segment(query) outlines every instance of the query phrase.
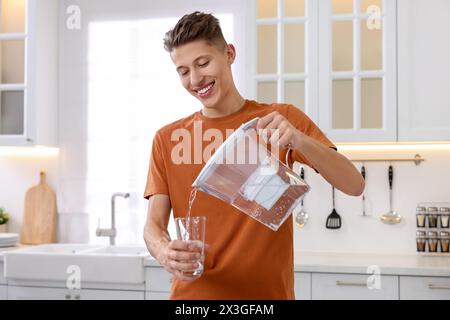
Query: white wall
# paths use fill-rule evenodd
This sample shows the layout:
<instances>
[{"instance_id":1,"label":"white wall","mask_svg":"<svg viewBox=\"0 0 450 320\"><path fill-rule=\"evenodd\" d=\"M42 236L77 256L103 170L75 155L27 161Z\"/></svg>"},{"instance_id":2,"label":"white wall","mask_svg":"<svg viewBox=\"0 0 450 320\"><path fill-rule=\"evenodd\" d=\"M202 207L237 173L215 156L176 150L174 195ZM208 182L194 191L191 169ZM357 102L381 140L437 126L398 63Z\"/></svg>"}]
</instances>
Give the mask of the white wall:
<instances>
[{"instance_id":1,"label":"white wall","mask_svg":"<svg viewBox=\"0 0 450 320\"><path fill-rule=\"evenodd\" d=\"M5 155L0 152L0 206L4 207L10 214L10 220L8 223L8 232L20 232L23 214L25 193L31 187L39 183L39 171L44 170L47 174L47 182L53 190L57 190L58 161L58 157L54 155L12 155L14 154Z\"/></svg>"}]
</instances>

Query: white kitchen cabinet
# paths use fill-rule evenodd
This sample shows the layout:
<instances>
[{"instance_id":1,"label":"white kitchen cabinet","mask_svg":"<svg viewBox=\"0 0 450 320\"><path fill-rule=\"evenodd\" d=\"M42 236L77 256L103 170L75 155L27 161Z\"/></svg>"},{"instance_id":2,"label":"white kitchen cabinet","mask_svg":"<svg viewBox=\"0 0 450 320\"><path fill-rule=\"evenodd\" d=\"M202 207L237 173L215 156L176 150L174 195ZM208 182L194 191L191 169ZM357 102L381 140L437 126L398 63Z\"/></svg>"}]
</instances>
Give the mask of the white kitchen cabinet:
<instances>
[{"instance_id":1,"label":"white kitchen cabinet","mask_svg":"<svg viewBox=\"0 0 450 320\"><path fill-rule=\"evenodd\" d=\"M25 287L27 286L8 286L8 299L11 300L144 300L144 291L111 290L99 290L91 289L71 290L63 288Z\"/></svg>"},{"instance_id":2,"label":"white kitchen cabinet","mask_svg":"<svg viewBox=\"0 0 450 320\"><path fill-rule=\"evenodd\" d=\"M0 61L0 145L28 146L37 145L56 145L57 132L58 64L58 17L59 9L58 0L25 0L21 1L7 1L6 16L14 16L6 21L0 33L0 44L3 48Z\"/></svg>"},{"instance_id":3,"label":"white kitchen cabinet","mask_svg":"<svg viewBox=\"0 0 450 320\"><path fill-rule=\"evenodd\" d=\"M145 290L146 288L145 297L146 300L168 300L170 296L170 292L172 281L172 275L168 272L162 267L147 267L145 273Z\"/></svg>"},{"instance_id":4,"label":"white kitchen cabinet","mask_svg":"<svg viewBox=\"0 0 450 320\"><path fill-rule=\"evenodd\" d=\"M145 294L145 300L169 300L170 296L170 292L155 292L147 291Z\"/></svg>"},{"instance_id":5,"label":"white kitchen cabinet","mask_svg":"<svg viewBox=\"0 0 450 320\"><path fill-rule=\"evenodd\" d=\"M0 262L0 285L5 284L7 283L5 278L4 277L4 266L3 262Z\"/></svg>"},{"instance_id":6,"label":"white kitchen cabinet","mask_svg":"<svg viewBox=\"0 0 450 320\"><path fill-rule=\"evenodd\" d=\"M81 289L80 299L85 300L144 300L145 296L143 291L136 291L114 290L101 290L85 289Z\"/></svg>"},{"instance_id":7,"label":"white kitchen cabinet","mask_svg":"<svg viewBox=\"0 0 450 320\"><path fill-rule=\"evenodd\" d=\"M400 276L400 300L450 300L450 277L424 277L404 276Z\"/></svg>"},{"instance_id":8,"label":"white kitchen cabinet","mask_svg":"<svg viewBox=\"0 0 450 320\"><path fill-rule=\"evenodd\" d=\"M315 300L399 300L398 280L398 276L380 276L379 287L369 288L367 284L367 280L370 275L366 274L342 274L320 273L312 273L312 299Z\"/></svg>"},{"instance_id":9,"label":"white kitchen cabinet","mask_svg":"<svg viewBox=\"0 0 450 320\"><path fill-rule=\"evenodd\" d=\"M32 287L8 286L8 300L68 300L72 299L72 293L75 300L75 294L68 289L60 288L54 288Z\"/></svg>"},{"instance_id":10,"label":"white kitchen cabinet","mask_svg":"<svg viewBox=\"0 0 450 320\"><path fill-rule=\"evenodd\" d=\"M166 293L170 292L172 281L172 275L162 267L147 267L145 271L146 275L145 285L146 291L155 292L164 292Z\"/></svg>"},{"instance_id":11,"label":"white kitchen cabinet","mask_svg":"<svg viewBox=\"0 0 450 320\"><path fill-rule=\"evenodd\" d=\"M400 141L421 141L450 140L450 92L449 88L450 78L450 27L450 0L398 0L398 133Z\"/></svg>"},{"instance_id":12,"label":"white kitchen cabinet","mask_svg":"<svg viewBox=\"0 0 450 320\"><path fill-rule=\"evenodd\" d=\"M312 277L311 273L301 272L295 272L295 288L294 286L295 292L296 300L311 300L311 285Z\"/></svg>"},{"instance_id":13,"label":"white kitchen cabinet","mask_svg":"<svg viewBox=\"0 0 450 320\"><path fill-rule=\"evenodd\" d=\"M255 25L249 38L252 43L254 63L251 65L253 77L253 96L260 102L280 102L291 103L300 108L335 142L397 141L397 100L396 83L397 79L396 56L396 0L382 1L373 4L361 1L348 1L339 5L349 9L339 12L334 12L335 1L327 0L322 1L306 0L295 4L295 9L285 1L254 1Z\"/></svg>"},{"instance_id":14,"label":"white kitchen cabinet","mask_svg":"<svg viewBox=\"0 0 450 320\"><path fill-rule=\"evenodd\" d=\"M396 132L397 117L396 108L396 83L397 79L396 62L396 0L376 2L370 8L368 2L356 1L346 1L348 8L341 2L341 10L334 10L340 5L335 1L317 1L319 7L318 40L319 51L318 66L318 99L319 127L335 142L363 142L396 141L397 137Z\"/></svg>"},{"instance_id":15,"label":"white kitchen cabinet","mask_svg":"<svg viewBox=\"0 0 450 320\"><path fill-rule=\"evenodd\" d=\"M7 300L7 286L3 285L0 285L0 300Z\"/></svg>"}]
</instances>

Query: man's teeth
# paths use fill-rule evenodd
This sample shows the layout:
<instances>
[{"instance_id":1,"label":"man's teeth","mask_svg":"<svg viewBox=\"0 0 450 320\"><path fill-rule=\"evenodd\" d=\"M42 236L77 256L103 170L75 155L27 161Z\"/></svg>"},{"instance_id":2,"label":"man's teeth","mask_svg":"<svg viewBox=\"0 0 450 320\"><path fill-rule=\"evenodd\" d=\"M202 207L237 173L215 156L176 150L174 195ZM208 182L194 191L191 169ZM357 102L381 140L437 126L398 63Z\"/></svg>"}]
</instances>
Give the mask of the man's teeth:
<instances>
[{"instance_id":1,"label":"man's teeth","mask_svg":"<svg viewBox=\"0 0 450 320\"><path fill-rule=\"evenodd\" d=\"M212 87L214 83L211 83L210 85L202 89L198 90L198 93L203 94L210 90Z\"/></svg>"}]
</instances>

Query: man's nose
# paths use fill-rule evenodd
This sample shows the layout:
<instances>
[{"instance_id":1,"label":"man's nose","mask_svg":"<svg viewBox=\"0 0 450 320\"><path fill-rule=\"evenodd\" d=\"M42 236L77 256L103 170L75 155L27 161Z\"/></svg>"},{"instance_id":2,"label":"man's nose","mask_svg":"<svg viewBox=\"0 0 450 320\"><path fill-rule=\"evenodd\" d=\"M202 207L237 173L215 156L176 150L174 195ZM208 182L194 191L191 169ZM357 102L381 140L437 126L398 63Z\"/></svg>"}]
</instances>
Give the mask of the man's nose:
<instances>
[{"instance_id":1,"label":"man's nose","mask_svg":"<svg viewBox=\"0 0 450 320\"><path fill-rule=\"evenodd\" d=\"M191 80L191 85L196 86L200 85L202 83L203 79L203 77L200 72L196 71L197 70L192 70L190 74L191 77L190 82Z\"/></svg>"}]
</instances>

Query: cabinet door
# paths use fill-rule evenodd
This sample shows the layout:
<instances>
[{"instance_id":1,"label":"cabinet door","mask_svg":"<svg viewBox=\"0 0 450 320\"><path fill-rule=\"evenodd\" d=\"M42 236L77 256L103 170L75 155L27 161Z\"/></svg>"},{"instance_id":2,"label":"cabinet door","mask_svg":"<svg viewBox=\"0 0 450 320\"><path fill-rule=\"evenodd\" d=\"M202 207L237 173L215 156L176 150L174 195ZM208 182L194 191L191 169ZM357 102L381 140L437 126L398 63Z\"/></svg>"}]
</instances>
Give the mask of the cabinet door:
<instances>
[{"instance_id":1,"label":"cabinet door","mask_svg":"<svg viewBox=\"0 0 450 320\"><path fill-rule=\"evenodd\" d=\"M418 277L400 276L400 299L405 300L423 300L427 299L434 300L450 300L450 278L446 277Z\"/></svg>"},{"instance_id":2,"label":"cabinet door","mask_svg":"<svg viewBox=\"0 0 450 320\"><path fill-rule=\"evenodd\" d=\"M319 6L319 85L318 89L319 113L319 126L334 142L394 141L397 139L396 128L396 0L389 1L317 1Z\"/></svg>"},{"instance_id":3,"label":"cabinet door","mask_svg":"<svg viewBox=\"0 0 450 320\"><path fill-rule=\"evenodd\" d=\"M27 0L8 1L2 0L0 3L0 44L1 51L0 58L0 139L9 139L20 138L25 135L25 105L27 90L25 72L26 74L26 43L28 35L25 27Z\"/></svg>"},{"instance_id":4,"label":"cabinet door","mask_svg":"<svg viewBox=\"0 0 450 320\"><path fill-rule=\"evenodd\" d=\"M315 123L318 119L317 86L317 48L317 27L318 23L317 14L317 0L292 1L262 1L254 1L255 26L248 29L253 33L249 37L251 50L254 62L249 65L249 73L253 75L254 80L252 84L254 96L260 103L272 103L279 102L292 104L307 114Z\"/></svg>"},{"instance_id":5,"label":"cabinet door","mask_svg":"<svg viewBox=\"0 0 450 320\"><path fill-rule=\"evenodd\" d=\"M58 0L1 0L0 5L0 46L1 50L0 59L0 145L56 145L57 113L57 76L58 30Z\"/></svg>"},{"instance_id":6,"label":"cabinet door","mask_svg":"<svg viewBox=\"0 0 450 320\"><path fill-rule=\"evenodd\" d=\"M450 78L450 41L446 40L450 38L450 0L398 0L398 73L399 141L421 141L450 140L450 92L449 88Z\"/></svg>"},{"instance_id":7,"label":"cabinet door","mask_svg":"<svg viewBox=\"0 0 450 320\"><path fill-rule=\"evenodd\" d=\"M3 262L0 262L0 285L2 284L6 284L6 279L4 277L4 267Z\"/></svg>"},{"instance_id":8,"label":"cabinet door","mask_svg":"<svg viewBox=\"0 0 450 320\"><path fill-rule=\"evenodd\" d=\"M7 298L7 286L1 285L0 286L0 300L6 300Z\"/></svg>"},{"instance_id":9,"label":"cabinet door","mask_svg":"<svg viewBox=\"0 0 450 320\"><path fill-rule=\"evenodd\" d=\"M378 281L379 286L368 287L367 282L369 275L367 274L326 274L312 273L312 300L327 300L395 300L399 299L398 284L398 276L380 276L379 283Z\"/></svg>"},{"instance_id":10,"label":"cabinet door","mask_svg":"<svg viewBox=\"0 0 450 320\"><path fill-rule=\"evenodd\" d=\"M32 287L8 286L8 300L70 300L72 296L70 290L61 288L52 288Z\"/></svg>"},{"instance_id":11,"label":"cabinet door","mask_svg":"<svg viewBox=\"0 0 450 320\"><path fill-rule=\"evenodd\" d=\"M144 300L144 291L107 290L96 290L92 289L72 290L61 288L26 287L18 286L8 286L8 299L11 300Z\"/></svg>"},{"instance_id":12,"label":"cabinet door","mask_svg":"<svg viewBox=\"0 0 450 320\"><path fill-rule=\"evenodd\" d=\"M296 272L295 275L295 292L296 300L311 300L311 273L300 272Z\"/></svg>"},{"instance_id":13,"label":"cabinet door","mask_svg":"<svg viewBox=\"0 0 450 320\"><path fill-rule=\"evenodd\" d=\"M168 272L162 267L147 267L146 270L146 284L145 282L146 291L159 292L170 292L172 281L172 275Z\"/></svg>"}]
</instances>

